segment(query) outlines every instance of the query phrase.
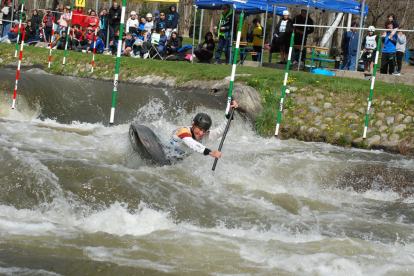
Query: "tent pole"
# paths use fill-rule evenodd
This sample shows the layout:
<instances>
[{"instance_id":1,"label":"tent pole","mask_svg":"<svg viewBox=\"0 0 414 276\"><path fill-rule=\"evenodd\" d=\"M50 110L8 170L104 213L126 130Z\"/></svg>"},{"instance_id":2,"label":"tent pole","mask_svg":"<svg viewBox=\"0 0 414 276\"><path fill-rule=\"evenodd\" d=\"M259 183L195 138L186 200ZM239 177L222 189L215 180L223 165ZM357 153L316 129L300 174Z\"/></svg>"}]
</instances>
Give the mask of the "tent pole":
<instances>
[{"instance_id":1,"label":"tent pole","mask_svg":"<svg viewBox=\"0 0 414 276\"><path fill-rule=\"evenodd\" d=\"M196 19L197 11L197 7L198 6L194 5L194 18L193 33L192 50L191 63L193 63L194 57L193 59L194 53L194 47L195 39Z\"/></svg>"},{"instance_id":2,"label":"tent pole","mask_svg":"<svg viewBox=\"0 0 414 276\"><path fill-rule=\"evenodd\" d=\"M98 3L99 5L98 0L96 0L96 6L95 4L96 8L95 7L96 14L98 14Z\"/></svg>"},{"instance_id":3,"label":"tent pole","mask_svg":"<svg viewBox=\"0 0 414 276\"><path fill-rule=\"evenodd\" d=\"M233 14L232 21L231 34L231 38L230 45L227 46L230 47L230 65L234 64L233 63L233 58L232 60L233 53L232 48L233 50L233 36L234 26L236 11L236 6L237 5L233 4ZM228 50L227 48L226 51Z\"/></svg>"},{"instance_id":4,"label":"tent pole","mask_svg":"<svg viewBox=\"0 0 414 276\"><path fill-rule=\"evenodd\" d=\"M202 9L201 12L200 25L199 36L199 40L198 44L201 44L202 37L202 33L203 19L204 9Z\"/></svg>"},{"instance_id":5,"label":"tent pole","mask_svg":"<svg viewBox=\"0 0 414 276\"><path fill-rule=\"evenodd\" d=\"M300 66L301 62L304 43L304 42L306 35L307 24L309 16L309 1L311 0L308 0L307 11L307 13L305 21L305 25L303 35L302 42L301 46L300 55L297 71L301 70L300 69ZM305 63L303 63L303 66L305 66ZM313 68L309 69L312 70L312 69Z\"/></svg>"},{"instance_id":6,"label":"tent pole","mask_svg":"<svg viewBox=\"0 0 414 276\"><path fill-rule=\"evenodd\" d=\"M322 45L322 39L320 39L321 35L322 37L322 33L323 29L322 26L319 31L319 35L320 37L319 36L320 42L320 48ZM322 20L320 25L323 25L325 12L322 12Z\"/></svg>"},{"instance_id":7,"label":"tent pole","mask_svg":"<svg viewBox=\"0 0 414 276\"><path fill-rule=\"evenodd\" d=\"M263 59L264 47L264 43L266 35L267 18L268 16L268 4L266 5L265 22L264 28L263 30L262 28L263 32L262 49L260 55L260 67L262 67Z\"/></svg>"},{"instance_id":8,"label":"tent pole","mask_svg":"<svg viewBox=\"0 0 414 276\"><path fill-rule=\"evenodd\" d=\"M361 44L362 42L361 40L363 31L362 29L365 19L364 15L365 9L365 0L363 0L362 5L361 14L360 27L358 39L358 46L356 56L356 62L355 71L358 71L358 66L360 55Z\"/></svg>"},{"instance_id":9,"label":"tent pole","mask_svg":"<svg viewBox=\"0 0 414 276\"><path fill-rule=\"evenodd\" d=\"M272 29L270 37L270 44L269 42L270 48L272 48L272 43L273 37L275 30L275 25L276 15L277 5L274 5L273 8L273 14ZM272 58L272 54L270 49L269 54L269 63L271 63Z\"/></svg>"}]
</instances>

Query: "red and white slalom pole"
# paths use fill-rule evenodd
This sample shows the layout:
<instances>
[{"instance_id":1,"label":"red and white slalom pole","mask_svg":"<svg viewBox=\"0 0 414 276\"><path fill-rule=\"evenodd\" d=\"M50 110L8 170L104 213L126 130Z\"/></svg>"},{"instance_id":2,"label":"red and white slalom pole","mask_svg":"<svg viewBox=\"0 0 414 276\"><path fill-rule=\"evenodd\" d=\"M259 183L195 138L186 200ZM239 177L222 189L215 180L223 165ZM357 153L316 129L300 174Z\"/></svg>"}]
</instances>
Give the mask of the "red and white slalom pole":
<instances>
[{"instance_id":1,"label":"red and white slalom pole","mask_svg":"<svg viewBox=\"0 0 414 276\"><path fill-rule=\"evenodd\" d=\"M91 69L91 73L93 73L95 60L95 53L96 45L97 31L97 27L95 30L94 40L93 53L92 65Z\"/></svg>"},{"instance_id":2,"label":"red and white slalom pole","mask_svg":"<svg viewBox=\"0 0 414 276\"><path fill-rule=\"evenodd\" d=\"M48 68L50 68L51 62L52 47L53 43L52 44L52 39L54 36L54 28L52 28L52 34L50 40L50 52L49 59ZM54 26L55 22L55 15L53 18L53 22L52 26Z\"/></svg>"},{"instance_id":3,"label":"red and white slalom pole","mask_svg":"<svg viewBox=\"0 0 414 276\"><path fill-rule=\"evenodd\" d=\"M15 103L17 91L19 75L20 73L20 68L22 56L24 43L25 35L25 31L23 31L22 41L21 46L19 60L17 70L16 81L15 86L13 99L12 108L13 110L15 107Z\"/></svg>"}]
</instances>

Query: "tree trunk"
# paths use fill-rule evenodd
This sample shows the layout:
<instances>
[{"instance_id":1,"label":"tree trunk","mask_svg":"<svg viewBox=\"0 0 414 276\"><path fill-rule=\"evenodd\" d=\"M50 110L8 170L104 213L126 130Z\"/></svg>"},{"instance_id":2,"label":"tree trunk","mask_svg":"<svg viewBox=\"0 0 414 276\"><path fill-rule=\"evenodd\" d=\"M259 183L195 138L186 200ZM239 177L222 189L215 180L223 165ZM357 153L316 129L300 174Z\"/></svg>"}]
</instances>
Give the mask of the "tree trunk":
<instances>
[{"instance_id":1,"label":"tree trunk","mask_svg":"<svg viewBox=\"0 0 414 276\"><path fill-rule=\"evenodd\" d=\"M192 16L194 0L182 0L180 3L180 11L181 11L180 15L179 26L179 30L180 36L185 37L189 37L189 30L193 23L193 18Z\"/></svg>"}]
</instances>

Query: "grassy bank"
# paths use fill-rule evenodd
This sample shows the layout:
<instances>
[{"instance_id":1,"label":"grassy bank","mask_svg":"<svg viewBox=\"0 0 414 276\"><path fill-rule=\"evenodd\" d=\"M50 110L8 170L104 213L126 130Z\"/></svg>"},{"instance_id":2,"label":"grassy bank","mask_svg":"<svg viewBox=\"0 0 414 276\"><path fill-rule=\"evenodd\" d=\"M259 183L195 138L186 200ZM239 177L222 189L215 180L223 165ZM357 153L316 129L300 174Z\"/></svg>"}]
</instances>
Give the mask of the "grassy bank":
<instances>
[{"instance_id":1,"label":"grassy bank","mask_svg":"<svg viewBox=\"0 0 414 276\"><path fill-rule=\"evenodd\" d=\"M362 136L367 102L371 82L367 80L324 76L301 72L291 71L288 86L292 88L290 94L286 94L286 98L281 123L283 132L280 133L282 137L295 137L306 140L319 140L346 146L351 144L353 140ZM393 134L397 134L400 138L407 137L413 137L413 120L407 120L407 116L414 117L414 94L410 91L410 87L402 84L397 84L395 89L393 84L381 82L376 82L374 94L373 112L370 117L370 127L368 137L379 135L383 139L387 139ZM120 81L139 76L152 75L177 78L177 84L193 80L221 80L231 74L231 66L216 65L182 62L171 62L156 60L147 60L121 57ZM239 66L236 74L252 74L248 77L237 77L235 81L240 81L258 90L261 96L264 112L256 118L255 126L259 134L265 136L270 136L274 135L285 71L266 68ZM91 64L92 55L67 51L67 65L62 65L63 51L53 50L52 67L45 70L51 73L64 75L93 76L100 78L113 78L115 71L115 56L96 55L96 66L93 75L88 69L87 65ZM23 56L25 62L47 65L49 54L49 49L25 46ZM18 60L14 56L15 45L1 44L0 50L1 66ZM397 124L403 124L404 119L406 128L393 131L393 126ZM394 117L394 123L387 124L387 117ZM313 127L318 131L307 131ZM359 147L367 147L362 142Z\"/></svg>"}]
</instances>

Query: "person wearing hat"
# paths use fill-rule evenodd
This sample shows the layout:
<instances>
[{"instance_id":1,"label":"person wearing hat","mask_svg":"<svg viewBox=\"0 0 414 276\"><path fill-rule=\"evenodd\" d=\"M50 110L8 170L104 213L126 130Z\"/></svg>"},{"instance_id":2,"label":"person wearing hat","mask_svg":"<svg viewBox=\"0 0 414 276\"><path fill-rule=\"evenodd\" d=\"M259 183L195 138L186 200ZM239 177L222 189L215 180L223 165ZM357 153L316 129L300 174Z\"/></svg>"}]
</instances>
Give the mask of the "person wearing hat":
<instances>
[{"instance_id":1,"label":"person wearing hat","mask_svg":"<svg viewBox=\"0 0 414 276\"><path fill-rule=\"evenodd\" d=\"M71 24L74 25L78 24L82 29L84 26L85 21L86 17L85 12L83 12L83 7L77 7L77 9L73 11L72 15L72 19Z\"/></svg>"},{"instance_id":2,"label":"person wearing hat","mask_svg":"<svg viewBox=\"0 0 414 276\"><path fill-rule=\"evenodd\" d=\"M129 19L127 21L126 27L126 31L130 32L131 33L135 33L137 30L139 26L139 23L136 12L134 11L132 11L130 15L131 15Z\"/></svg>"},{"instance_id":3,"label":"person wearing hat","mask_svg":"<svg viewBox=\"0 0 414 276\"><path fill-rule=\"evenodd\" d=\"M53 25L53 16L52 11L49 7L46 11L47 11L46 15L44 16L43 21L45 29L46 41L50 42L51 40Z\"/></svg>"},{"instance_id":4,"label":"person wearing hat","mask_svg":"<svg viewBox=\"0 0 414 276\"><path fill-rule=\"evenodd\" d=\"M8 2L6 6L1 9L1 11L3 14L3 19L6 21L3 21L3 37L7 37L10 32L11 26L11 19L13 12L12 6L12 2Z\"/></svg>"},{"instance_id":5,"label":"person wearing hat","mask_svg":"<svg viewBox=\"0 0 414 276\"><path fill-rule=\"evenodd\" d=\"M188 154L187 152L189 149L195 152L202 154L206 156L209 155L216 158L221 158L221 151L213 151L204 146L205 143L216 140L223 134L228 122L229 116L233 108L238 108L238 104L234 99L230 106L229 114L218 128L211 130L210 129L212 125L212 121L211 117L207 114L203 113L199 113L195 116L193 120L192 125L188 126L180 127L174 130L171 137L171 142L172 148L170 148L175 154L180 153L178 157L187 156Z\"/></svg>"},{"instance_id":6,"label":"person wearing hat","mask_svg":"<svg viewBox=\"0 0 414 276\"><path fill-rule=\"evenodd\" d=\"M92 9L89 16L85 19L85 23L84 27L88 29L88 28L92 28L92 31L95 31L96 28L99 24L99 19L96 14L96 12Z\"/></svg>"},{"instance_id":7,"label":"person wearing hat","mask_svg":"<svg viewBox=\"0 0 414 276\"><path fill-rule=\"evenodd\" d=\"M79 41L79 45L78 47L77 45L75 50L79 52L87 52L90 46L93 44L94 40L94 34L92 28L93 27L88 27L85 35L85 39Z\"/></svg>"},{"instance_id":8,"label":"person wearing hat","mask_svg":"<svg viewBox=\"0 0 414 276\"><path fill-rule=\"evenodd\" d=\"M369 26L368 30L368 34L363 40L361 47L363 51L362 57L361 57L364 63L364 72L368 72L373 73L373 66L375 61L376 51L379 39L379 36L375 35L375 27L373 26Z\"/></svg>"},{"instance_id":9,"label":"person wearing hat","mask_svg":"<svg viewBox=\"0 0 414 276\"><path fill-rule=\"evenodd\" d=\"M288 16L290 15L288 10L284 10L283 12L283 16L280 20L276 27L275 31L275 35L276 41L274 40L276 44L275 46L279 48L280 50L281 56L281 60L278 64L287 64L289 48L290 48L290 42L294 27L293 26L293 20Z\"/></svg>"},{"instance_id":10,"label":"person wearing hat","mask_svg":"<svg viewBox=\"0 0 414 276\"><path fill-rule=\"evenodd\" d=\"M146 16L146 21L144 29L148 31L150 33L154 26L154 23L152 19L152 14L150 13L149 12Z\"/></svg>"},{"instance_id":11,"label":"person wearing hat","mask_svg":"<svg viewBox=\"0 0 414 276\"><path fill-rule=\"evenodd\" d=\"M159 11L155 11L154 15L155 13L154 24L160 19L160 12Z\"/></svg>"}]
</instances>

